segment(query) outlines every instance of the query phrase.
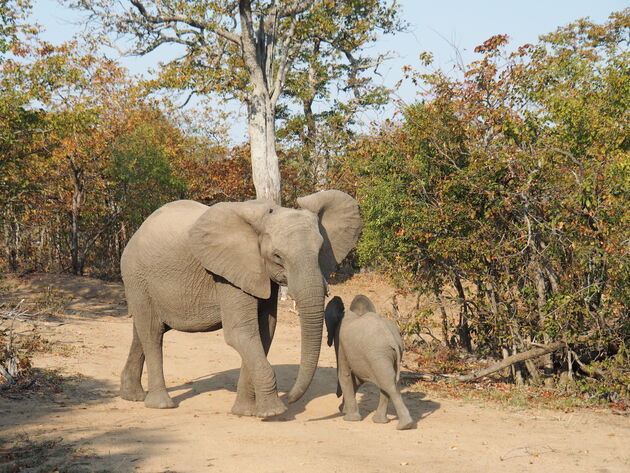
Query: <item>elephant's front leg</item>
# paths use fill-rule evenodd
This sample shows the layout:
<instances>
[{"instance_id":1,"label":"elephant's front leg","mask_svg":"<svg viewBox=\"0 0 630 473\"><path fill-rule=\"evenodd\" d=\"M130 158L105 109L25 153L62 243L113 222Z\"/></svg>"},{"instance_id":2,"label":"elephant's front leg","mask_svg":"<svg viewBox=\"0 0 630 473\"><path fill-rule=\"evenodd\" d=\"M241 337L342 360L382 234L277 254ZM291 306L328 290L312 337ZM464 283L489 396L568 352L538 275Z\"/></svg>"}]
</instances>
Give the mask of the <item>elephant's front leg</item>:
<instances>
[{"instance_id":1,"label":"elephant's front leg","mask_svg":"<svg viewBox=\"0 0 630 473\"><path fill-rule=\"evenodd\" d=\"M238 351L242 359L242 366L237 391L237 397L232 412L243 415L251 415L253 410L252 397L255 402L255 415L265 418L281 414L287 409L283 402L278 398L275 376L266 356L275 327L275 316L272 322L268 313L265 318L262 313L259 321L259 313L258 300L228 283L218 283L217 288L222 314L222 320L225 338L227 343ZM260 335L266 333L272 335L267 337ZM264 326L266 320L268 327Z\"/></svg>"},{"instance_id":2,"label":"elephant's front leg","mask_svg":"<svg viewBox=\"0 0 630 473\"><path fill-rule=\"evenodd\" d=\"M237 398L231 410L234 415L251 416L256 415L256 402L254 384L246 365L242 363L237 389ZM271 315L263 311L259 316L258 320L259 324L259 330L264 351L267 356L275 331L277 318L275 314Z\"/></svg>"}]
</instances>

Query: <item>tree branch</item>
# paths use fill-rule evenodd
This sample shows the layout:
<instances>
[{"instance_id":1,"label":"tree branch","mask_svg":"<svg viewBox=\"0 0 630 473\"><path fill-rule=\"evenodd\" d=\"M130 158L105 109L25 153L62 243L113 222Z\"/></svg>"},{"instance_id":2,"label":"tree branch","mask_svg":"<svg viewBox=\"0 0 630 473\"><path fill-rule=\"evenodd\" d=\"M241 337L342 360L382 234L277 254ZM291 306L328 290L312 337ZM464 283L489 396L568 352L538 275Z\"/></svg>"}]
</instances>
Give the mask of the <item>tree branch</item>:
<instances>
[{"instance_id":1,"label":"tree branch","mask_svg":"<svg viewBox=\"0 0 630 473\"><path fill-rule=\"evenodd\" d=\"M510 356L499 362L489 367L467 375L462 375L451 379L451 381L462 382L472 381L496 372L508 367L514 364L536 358L558 350L566 346L565 342L555 342L547 345L542 345L536 348Z\"/></svg>"},{"instance_id":2,"label":"tree branch","mask_svg":"<svg viewBox=\"0 0 630 473\"><path fill-rule=\"evenodd\" d=\"M583 363L574 351L569 350L569 352L580 368L583 372L590 376L595 376L601 378L605 378L606 376L604 372L596 368L591 367Z\"/></svg>"},{"instance_id":3,"label":"tree branch","mask_svg":"<svg viewBox=\"0 0 630 473\"><path fill-rule=\"evenodd\" d=\"M264 83L263 70L258 62L256 40L253 24L251 5L251 0L239 0L239 11L241 22L241 43L243 58L244 62L252 80L256 83Z\"/></svg>"},{"instance_id":4,"label":"tree branch","mask_svg":"<svg viewBox=\"0 0 630 473\"><path fill-rule=\"evenodd\" d=\"M284 8L278 10L278 17L283 18L297 15L305 11L312 6L315 0L297 0L292 4L288 5Z\"/></svg>"},{"instance_id":5,"label":"tree branch","mask_svg":"<svg viewBox=\"0 0 630 473\"><path fill-rule=\"evenodd\" d=\"M294 36L297 19L293 18L290 26L281 46L279 55L281 59L278 65L278 69L277 74L270 89L270 94L272 103L275 104L279 98L286 79L287 74L293 63L295 53L302 43L296 44L289 46Z\"/></svg>"},{"instance_id":6,"label":"tree branch","mask_svg":"<svg viewBox=\"0 0 630 473\"><path fill-rule=\"evenodd\" d=\"M241 44L241 37L234 33L214 25L201 21L180 15L172 14L168 15L162 12L162 8L158 8L158 15L152 15L139 0L130 0L132 4L138 11L143 18L149 23L154 25L174 23L183 23L187 25L198 29L200 31L190 32L196 35L203 37L203 31L210 31L227 40L239 45Z\"/></svg>"}]
</instances>

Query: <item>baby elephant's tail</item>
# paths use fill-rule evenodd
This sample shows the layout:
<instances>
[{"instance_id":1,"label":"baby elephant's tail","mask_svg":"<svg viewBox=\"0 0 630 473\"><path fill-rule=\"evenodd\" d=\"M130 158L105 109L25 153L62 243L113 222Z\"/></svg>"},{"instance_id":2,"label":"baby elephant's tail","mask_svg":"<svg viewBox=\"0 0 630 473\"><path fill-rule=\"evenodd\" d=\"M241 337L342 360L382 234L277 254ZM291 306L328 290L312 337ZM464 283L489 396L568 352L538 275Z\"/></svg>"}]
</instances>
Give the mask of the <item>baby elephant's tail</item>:
<instances>
[{"instance_id":1,"label":"baby elephant's tail","mask_svg":"<svg viewBox=\"0 0 630 473\"><path fill-rule=\"evenodd\" d=\"M396 383L398 383L400 378L401 365L402 361L402 352L401 347L397 346L392 347L394 348L396 356L395 367L396 379Z\"/></svg>"},{"instance_id":2,"label":"baby elephant's tail","mask_svg":"<svg viewBox=\"0 0 630 473\"><path fill-rule=\"evenodd\" d=\"M404 343L400 334L400 332L397 326L393 321L388 319L384 319L387 326L391 342L391 347L395 353L395 363L396 381L398 382L400 377L400 373L404 348Z\"/></svg>"}]
</instances>

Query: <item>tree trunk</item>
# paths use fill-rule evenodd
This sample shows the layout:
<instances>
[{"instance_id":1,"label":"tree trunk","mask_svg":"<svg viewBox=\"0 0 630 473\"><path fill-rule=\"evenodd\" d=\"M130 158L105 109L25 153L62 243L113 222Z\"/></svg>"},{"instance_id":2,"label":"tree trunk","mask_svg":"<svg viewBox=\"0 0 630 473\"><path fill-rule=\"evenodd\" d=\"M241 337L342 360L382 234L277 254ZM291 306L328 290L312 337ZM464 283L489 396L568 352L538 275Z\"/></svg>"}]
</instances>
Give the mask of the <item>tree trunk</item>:
<instances>
[{"instance_id":1,"label":"tree trunk","mask_svg":"<svg viewBox=\"0 0 630 473\"><path fill-rule=\"evenodd\" d=\"M461 346L468 352L472 352L472 344L468 322L469 311L468 310L468 304L464 290L459 276L455 275L453 281L459 297L461 306L459 323L457 328Z\"/></svg>"},{"instance_id":2,"label":"tree trunk","mask_svg":"<svg viewBox=\"0 0 630 473\"><path fill-rule=\"evenodd\" d=\"M448 316L440 293L440 289L434 287L434 291L433 291L439 306L441 314L441 324L442 336L444 340L445 345L450 348L451 344L449 337L448 322Z\"/></svg>"},{"instance_id":3,"label":"tree trunk","mask_svg":"<svg viewBox=\"0 0 630 473\"><path fill-rule=\"evenodd\" d=\"M314 64L311 62L308 68L308 83L307 96L304 98L303 109L306 127L306 133L304 142L305 150L305 154L313 171L313 177L315 186L317 190L324 190L328 188L328 158L324 152L318 152L318 131L315 116L312 108L317 92L318 81ZM320 39L314 39L312 54L315 58L319 55L320 47Z\"/></svg>"},{"instance_id":4,"label":"tree trunk","mask_svg":"<svg viewBox=\"0 0 630 473\"><path fill-rule=\"evenodd\" d=\"M318 153L317 148L317 133L315 117L311 107L314 99L315 90L313 87L312 94L305 100L303 108L305 119L306 129L306 133L304 137L304 153L312 170L314 183L317 190L325 190L328 186L328 160L324 153Z\"/></svg>"},{"instance_id":5,"label":"tree trunk","mask_svg":"<svg viewBox=\"0 0 630 473\"><path fill-rule=\"evenodd\" d=\"M248 126L250 141L253 178L257 198L271 200L279 204L281 203L281 183L278 158L276 152L275 121L275 109L267 93L253 93L248 105Z\"/></svg>"},{"instance_id":6,"label":"tree trunk","mask_svg":"<svg viewBox=\"0 0 630 473\"><path fill-rule=\"evenodd\" d=\"M545 308L547 301L547 294L546 283L543 271L543 268L538 256L535 256L533 264L534 265L533 269L537 296L537 305L539 316L540 331L542 330L544 343L547 344L551 341L550 337L545 331L546 316L547 316ZM545 385L551 387L553 384L552 374L553 376L553 360L550 353L543 357L544 375L544 381Z\"/></svg>"},{"instance_id":7,"label":"tree trunk","mask_svg":"<svg viewBox=\"0 0 630 473\"><path fill-rule=\"evenodd\" d=\"M73 179L73 188L71 212L71 254L72 270L73 274L82 275L83 270L80 258L80 245L79 241L80 223L80 214L83 201L84 192L83 177L83 170L76 166L72 157L68 157Z\"/></svg>"},{"instance_id":8,"label":"tree trunk","mask_svg":"<svg viewBox=\"0 0 630 473\"><path fill-rule=\"evenodd\" d=\"M79 215L78 204L74 195L72 200L71 219L71 260L72 270L73 274L78 275L79 273L79 259L78 255L79 251L79 244L78 239L79 225L78 221Z\"/></svg>"}]
</instances>

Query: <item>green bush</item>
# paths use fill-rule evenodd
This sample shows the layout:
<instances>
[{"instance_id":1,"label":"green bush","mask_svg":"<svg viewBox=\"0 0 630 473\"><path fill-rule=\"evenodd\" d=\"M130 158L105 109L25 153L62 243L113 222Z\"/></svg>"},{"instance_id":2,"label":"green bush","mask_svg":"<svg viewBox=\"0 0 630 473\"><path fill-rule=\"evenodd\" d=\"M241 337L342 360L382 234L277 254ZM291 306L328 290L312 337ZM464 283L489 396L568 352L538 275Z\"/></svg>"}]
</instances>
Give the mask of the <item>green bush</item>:
<instances>
[{"instance_id":1,"label":"green bush","mask_svg":"<svg viewBox=\"0 0 630 473\"><path fill-rule=\"evenodd\" d=\"M630 174L628 119L630 92L628 51L624 46L630 14L628 9L601 26L583 20L543 37L537 45L525 45L513 53L505 52L506 36L494 36L475 50L483 56L462 71L462 78L451 78L438 71L426 74L410 72L412 79L427 86L424 101L405 107L401 122L385 124L375 135L359 142L348 160L358 181L358 195L366 224L358 248L361 264L380 265L395 281L444 300L449 298L460 306L458 316L447 321L447 340L470 350L497 357L506 352L524 351L533 342L565 341L588 363L597 360L620 359L628 365L626 347L630 339L628 246L630 223L628 205ZM566 359L559 355L554 360L546 359L546 372L567 370Z\"/></svg>"}]
</instances>

